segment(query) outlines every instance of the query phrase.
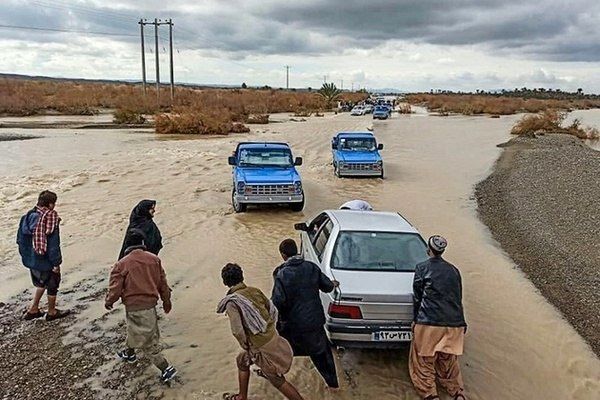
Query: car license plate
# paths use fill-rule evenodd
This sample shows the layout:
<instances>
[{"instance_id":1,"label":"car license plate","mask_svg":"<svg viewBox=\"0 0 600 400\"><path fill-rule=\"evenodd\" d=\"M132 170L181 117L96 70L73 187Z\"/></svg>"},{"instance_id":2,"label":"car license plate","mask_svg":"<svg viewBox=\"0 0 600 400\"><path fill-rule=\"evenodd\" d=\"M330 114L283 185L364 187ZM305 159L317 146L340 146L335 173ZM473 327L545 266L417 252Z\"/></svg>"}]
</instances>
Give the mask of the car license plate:
<instances>
[{"instance_id":1,"label":"car license plate","mask_svg":"<svg viewBox=\"0 0 600 400\"><path fill-rule=\"evenodd\" d=\"M372 333L372 341L412 341L412 332L408 331L381 331Z\"/></svg>"}]
</instances>

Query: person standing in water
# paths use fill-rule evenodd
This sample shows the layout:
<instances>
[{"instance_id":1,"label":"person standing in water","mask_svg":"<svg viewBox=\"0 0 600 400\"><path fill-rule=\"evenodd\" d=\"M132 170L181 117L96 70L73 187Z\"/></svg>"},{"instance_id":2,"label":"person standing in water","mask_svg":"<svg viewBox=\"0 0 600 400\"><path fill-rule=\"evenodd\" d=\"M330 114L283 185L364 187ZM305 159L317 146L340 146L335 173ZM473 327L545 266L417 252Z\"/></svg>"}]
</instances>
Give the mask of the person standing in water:
<instances>
[{"instance_id":1,"label":"person standing in water","mask_svg":"<svg viewBox=\"0 0 600 400\"><path fill-rule=\"evenodd\" d=\"M416 265L413 284L414 300L413 340L411 344L409 360L409 373L417 393L423 398L428 400L439 399L436 387L436 379L445 390L456 400L465 400L463 381L457 357L463 353L464 337L467 329L462 304L462 284L460 272L456 267L444 260L442 256L447 246L447 240L438 235L428 238L428 248L429 260Z\"/></svg>"},{"instance_id":2,"label":"person standing in water","mask_svg":"<svg viewBox=\"0 0 600 400\"><path fill-rule=\"evenodd\" d=\"M284 375L290 370L293 359L293 354L289 343L279 335L276 329L277 317L277 310L273 304L259 289L245 285L243 273L240 265L229 263L222 268L221 275L224 285L229 287L226 297L221 300L217 307L217 314L226 313L229 318L232 333L243 350L237 357L239 392L235 394L226 394L222 397L226 400L247 400L250 375L250 366L253 364L260 368L257 372L259 376L265 378L288 399L295 400L303 399L294 386L287 382Z\"/></svg>"},{"instance_id":3,"label":"person standing in water","mask_svg":"<svg viewBox=\"0 0 600 400\"><path fill-rule=\"evenodd\" d=\"M70 314L70 310L57 310L56 305L57 295L61 278L61 269L62 259L59 228L60 219L56 210L57 195L51 191L45 190L38 197L37 205L21 218L17 235L17 242L23 265L30 269L30 273L33 284L36 288L32 304L23 316L24 320L31 320L45 316L47 321L62 318ZM48 302L48 309L46 314L39 307L39 302L46 291Z\"/></svg>"},{"instance_id":4,"label":"person standing in water","mask_svg":"<svg viewBox=\"0 0 600 400\"><path fill-rule=\"evenodd\" d=\"M363 200L357 199L346 202L339 208L342 210L346 210L367 211L373 211L373 209L371 205L367 202Z\"/></svg>"},{"instance_id":5,"label":"person standing in water","mask_svg":"<svg viewBox=\"0 0 600 400\"><path fill-rule=\"evenodd\" d=\"M284 263L274 270L274 285L272 295L272 300L280 314L280 334L290 342L295 356L309 356L311 360L329 388L335 390L339 388L334 357L324 327L326 321L320 297L320 291L327 293L332 292L340 283L330 280L319 268L316 264L305 260L298 252L297 245L293 239L286 239L280 243L279 251Z\"/></svg>"},{"instance_id":6,"label":"person standing in water","mask_svg":"<svg viewBox=\"0 0 600 400\"><path fill-rule=\"evenodd\" d=\"M162 245L162 237L159 229L153 220L156 210L156 200L141 200L132 211L130 215L129 224L127 228L126 233L130 231L132 229L138 229L144 233L146 250L154 255L158 255L163 246ZM124 257L126 249L133 245L127 242L127 234L126 234L122 246L118 259L120 259Z\"/></svg>"}]
</instances>

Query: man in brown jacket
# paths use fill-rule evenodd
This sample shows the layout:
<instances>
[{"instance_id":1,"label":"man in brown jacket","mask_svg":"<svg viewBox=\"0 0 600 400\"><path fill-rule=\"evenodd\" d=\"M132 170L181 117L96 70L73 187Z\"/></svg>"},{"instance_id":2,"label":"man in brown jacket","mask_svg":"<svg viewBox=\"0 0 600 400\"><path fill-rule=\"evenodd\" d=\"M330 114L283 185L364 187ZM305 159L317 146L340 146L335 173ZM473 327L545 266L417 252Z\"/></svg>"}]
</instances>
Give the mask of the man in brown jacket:
<instances>
[{"instance_id":1,"label":"man in brown jacket","mask_svg":"<svg viewBox=\"0 0 600 400\"><path fill-rule=\"evenodd\" d=\"M171 380L177 373L176 369L168 363L161 353L159 342L160 337L157 318L156 307L159 297L162 301L164 311L168 314L171 310L171 290L167 282L165 272L158 257L146 250L143 232L133 228L127 233L130 246L125 251L125 256L114 265L110 274L109 290L106 297L105 308L111 310L115 302L120 298L126 309L127 331L126 349L117 353L122 360L132 363L138 360L134 349L141 349L150 356L152 362L161 372L161 381L165 383Z\"/></svg>"},{"instance_id":2,"label":"man in brown jacket","mask_svg":"<svg viewBox=\"0 0 600 400\"><path fill-rule=\"evenodd\" d=\"M243 281L243 272L240 266L236 264L227 264L222 270L221 276L224 284L230 288L225 298L221 300L217 308L217 314L226 313L229 317L232 333L239 343L243 350L237 357L239 394L225 394L223 398L227 400L247 400L250 374L250 366L253 364L260 368L257 372L259 376L264 377L288 399L295 400L303 399L294 386L287 382L284 375L290 370L293 358L292 350L288 342L278 334L275 328L277 321L277 310L271 301L257 288L246 286Z\"/></svg>"}]
</instances>

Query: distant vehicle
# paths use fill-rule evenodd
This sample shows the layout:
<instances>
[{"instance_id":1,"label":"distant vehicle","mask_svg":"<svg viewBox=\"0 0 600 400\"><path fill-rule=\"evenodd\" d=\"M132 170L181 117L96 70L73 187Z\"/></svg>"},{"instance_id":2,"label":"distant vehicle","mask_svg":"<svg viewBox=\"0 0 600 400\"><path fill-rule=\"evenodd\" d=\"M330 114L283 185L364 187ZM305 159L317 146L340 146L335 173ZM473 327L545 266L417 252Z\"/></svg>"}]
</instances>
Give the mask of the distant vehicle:
<instances>
[{"instance_id":1,"label":"distant vehicle","mask_svg":"<svg viewBox=\"0 0 600 400\"><path fill-rule=\"evenodd\" d=\"M365 108L362 106L356 106L352 109L351 114L351 115L356 116L365 115Z\"/></svg>"},{"instance_id":2,"label":"distant vehicle","mask_svg":"<svg viewBox=\"0 0 600 400\"><path fill-rule=\"evenodd\" d=\"M391 111L387 106L379 105L374 108L373 113L373 119L378 119L383 120L388 119L391 115Z\"/></svg>"},{"instance_id":3,"label":"distant vehicle","mask_svg":"<svg viewBox=\"0 0 600 400\"><path fill-rule=\"evenodd\" d=\"M346 176L374 176L384 178L384 172L383 161L379 151L383 149L383 144L378 144L372 132L341 132L332 138L332 149L334 173L339 177Z\"/></svg>"},{"instance_id":4,"label":"distant vehicle","mask_svg":"<svg viewBox=\"0 0 600 400\"><path fill-rule=\"evenodd\" d=\"M368 104L364 106L365 112L365 114L371 114L373 111L373 106L369 104Z\"/></svg>"},{"instance_id":5,"label":"distant vehicle","mask_svg":"<svg viewBox=\"0 0 600 400\"><path fill-rule=\"evenodd\" d=\"M416 265L428 259L425 242L415 227L397 213L387 212L340 210L329 210L321 213L309 222L296 224L295 229L301 231L302 253L305 259L318 265L325 275L340 282L339 290L327 294L321 292L321 300L326 316L326 331L331 343L339 346L369 348L388 348L399 347L404 343L412 340L411 323L413 319L413 296L412 283Z\"/></svg>"},{"instance_id":6,"label":"distant vehicle","mask_svg":"<svg viewBox=\"0 0 600 400\"><path fill-rule=\"evenodd\" d=\"M228 158L229 165L233 166L233 179L232 202L234 210L238 213L246 211L248 205L255 204L288 204L293 211L300 212L304 207L305 201L301 178L295 167L302 165L302 158L298 157L294 159L290 148L287 143L263 142L241 142L237 147L233 155Z\"/></svg>"}]
</instances>

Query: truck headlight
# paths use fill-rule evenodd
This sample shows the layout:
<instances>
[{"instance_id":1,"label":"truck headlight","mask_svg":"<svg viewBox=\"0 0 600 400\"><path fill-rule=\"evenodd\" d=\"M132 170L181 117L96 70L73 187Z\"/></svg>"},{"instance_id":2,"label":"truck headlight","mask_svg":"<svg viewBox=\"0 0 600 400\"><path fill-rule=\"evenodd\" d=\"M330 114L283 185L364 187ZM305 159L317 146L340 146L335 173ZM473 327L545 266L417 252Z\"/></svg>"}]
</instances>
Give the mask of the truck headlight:
<instances>
[{"instance_id":1,"label":"truck headlight","mask_svg":"<svg viewBox=\"0 0 600 400\"><path fill-rule=\"evenodd\" d=\"M342 169L346 168L346 164L343 162L339 162L338 165L339 168Z\"/></svg>"},{"instance_id":2,"label":"truck headlight","mask_svg":"<svg viewBox=\"0 0 600 400\"><path fill-rule=\"evenodd\" d=\"M243 194L245 190L245 182L241 182L241 181L237 183L237 189L236 187L237 194Z\"/></svg>"},{"instance_id":3,"label":"truck headlight","mask_svg":"<svg viewBox=\"0 0 600 400\"><path fill-rule=\"evenodd\" d=\"M294 183L294 189L296 194L301 194L302 192L302 183L299 181L295 182Z\"/></svg>"}]
</instances>

